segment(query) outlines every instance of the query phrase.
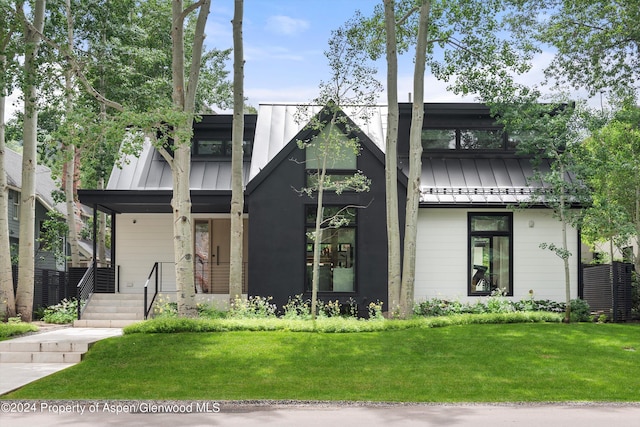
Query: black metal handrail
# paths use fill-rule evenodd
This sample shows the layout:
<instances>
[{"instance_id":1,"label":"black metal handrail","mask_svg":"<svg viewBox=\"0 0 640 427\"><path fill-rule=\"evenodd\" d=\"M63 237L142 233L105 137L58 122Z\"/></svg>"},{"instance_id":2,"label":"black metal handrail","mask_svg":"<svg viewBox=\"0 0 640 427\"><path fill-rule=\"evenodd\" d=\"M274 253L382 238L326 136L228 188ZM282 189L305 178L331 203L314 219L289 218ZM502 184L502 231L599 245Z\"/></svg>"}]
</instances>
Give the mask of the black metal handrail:
<instances>
[{"instance_id":1,"label":"black metal handrail","mask_svg":"<svg viewBox=\"0 0 640 427\"><path fill-rule=\"evenodd\" d=\"M78 320L80 320L83 312L87 305L90 299L94 292L94 285L95 281L94 278L95 270L93 266L89 266L77 286L77 292L76 292L78 303L77 310L77 314Z\"/></svg>"},{"instance_id":2,"label":"black metal handrail","mask_svg":"<svg viewBox=\"0 0 640 427\"><path fill-rule=\"evenodd\" d=\"M144 286L144 319L147 319L159 290L159 271L161 267L159 262L155 262L147 279ZM151 300L151 304L148 304L148 286L152 276L154 276L155 272L155 291Z\"/></svg>"}]
</instances>

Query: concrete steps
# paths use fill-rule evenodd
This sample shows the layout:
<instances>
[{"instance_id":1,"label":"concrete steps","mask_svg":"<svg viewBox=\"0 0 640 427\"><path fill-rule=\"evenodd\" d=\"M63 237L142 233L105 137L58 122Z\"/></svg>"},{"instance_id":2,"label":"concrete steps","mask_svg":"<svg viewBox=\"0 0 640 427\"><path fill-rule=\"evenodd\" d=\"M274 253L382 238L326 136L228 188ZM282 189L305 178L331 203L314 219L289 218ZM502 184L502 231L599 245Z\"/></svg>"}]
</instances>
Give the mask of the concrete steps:
<instances>
[{"instance_id":1,"label":"concrete steps","mask_svg":"<svg viewBox=\"0 0 640 427\"><path fill-rule=\"evenodd\" d=\"M140 294L111 294L95 293L91 298L88 305L83 312L81 320L74 321L74 327L115 328L121 328L136 322L144 320L143 304L144 296Z\"/></svg>"},{"instance_id":2,"label":"concrete steps","mask_svg":"<svg viewBox=\"0 0 640 427\"><path fill-rule=\"evenodd\" d=\"M120 335L122 331L115 329L84 329L62 328L48 332L32 334L0 342L0 364L70 364L79 363L94 342L107 337Z\"/></svg>"}]
</instances>

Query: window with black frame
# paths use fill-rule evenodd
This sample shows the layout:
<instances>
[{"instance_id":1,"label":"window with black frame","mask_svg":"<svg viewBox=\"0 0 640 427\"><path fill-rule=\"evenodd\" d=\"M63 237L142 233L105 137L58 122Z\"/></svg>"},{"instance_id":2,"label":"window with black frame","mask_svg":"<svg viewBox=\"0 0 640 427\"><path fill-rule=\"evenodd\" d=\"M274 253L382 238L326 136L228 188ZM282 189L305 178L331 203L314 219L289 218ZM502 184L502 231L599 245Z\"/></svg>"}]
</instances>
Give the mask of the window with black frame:
<instances>
[{"instance_id":1,"label":"window with black frame","mask_svg":"<svg viewBox=\"0 0 640 427\"><path fill-rule=\"evenodd\" d=\"M522 140L532 137L526 133L519 133L512 136L506 134L501 128L434 128L432 129L423 129L421 137L424 151L457 150L508 151L514 151Z\"/></svg>"},{"instance_id":2,"label":"window with black frame","mask_svg":"<svg viewBox=\"0 0 640 427\"><path fill-rule=\"evenodd\" d=\"M192 147L192 156L195 158L224 158L231 159L232 153L232 141L227 139L207 138L199 138L194 140ZM246 159L250 158L252 153L252 141L245 141L243 143L243 157Z\"/></svg>"},{"instance_id":3,"label":"window with black frame","mask_svg":"<svg viewBox=\"0 0 640 427\"><path fill-rule=\"evenodd\" d=\"M512 213L469 213L468 220L469 239L468 270L469 283L468 294L472 296L489 295L497 290L505 295L513 295L512 267L513 263L513 243Z\"/></svg>"},{"instance_id":4,"label":"window with black frame","mask_svg":"<svg viewBox=\"0 0 640 427\"><path fill-rule=\"evenodd\" d=\"M320 245L319 277L318 292L355 292L356 248L356 233L357 217L355 208L346 208L334 206L324 206L323 211L324 222L320 240L314 238L317 206L306 206L306 291L312 291L313 260L315 245ZM330 223L333 218L344 224L337 228L331 228Z\"/></svg>"}]
</instances>

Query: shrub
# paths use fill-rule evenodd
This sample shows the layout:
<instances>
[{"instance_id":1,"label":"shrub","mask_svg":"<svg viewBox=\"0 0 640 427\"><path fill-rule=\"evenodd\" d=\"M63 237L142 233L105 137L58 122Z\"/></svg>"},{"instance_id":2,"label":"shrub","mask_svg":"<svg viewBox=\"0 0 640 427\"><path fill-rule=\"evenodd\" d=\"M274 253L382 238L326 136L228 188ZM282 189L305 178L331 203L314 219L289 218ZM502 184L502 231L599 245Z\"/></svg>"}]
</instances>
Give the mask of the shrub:
<instances>
[{"instance_id":1,"label":"shrub","mask_svg":"<svg viewBox=\"0 0 640 427\"><path fill-rule=\"evenodd\" d=\"M369 320L384 320L383 313L383 303L379 301L375 301L377 302L371 302L368 306L368 310Z\"/></svg>"},{"instance_id":2,"label":"shrub","mask_svg":"<svg viewBox=\"0 0 640 427\"><path fill-rule=\"evenodd\" d=\"M511 302L505 298L505 291L498 289L493 291L491 295L488 299L486 305L487 309L487 313L506 313L515 311L515 310Z\"/></svg>"},{"instance_id":3,"label":"shrub","mask_svg":"<svg viewBox=\"0 0 640 427\"><path fill-rule=\"evenodd\" d=\"M77 319L78 301L74 298L68 300L64 298L60 303L48 307L44 309L44 313L42 320L48 323L62 324L71 323Z\"/></svg>"},{"instance_id":4,"label":"shrub","mask_svg":"<svg viewBox=\"0 0 640 427\"><path fill-rule=\"evenodd\" d=\"M570 301L571 314L570 318L571 322L588 322L591 320L590 315L590 309L589 304L585 301L581 299L574 299Z\"/></svg>"},{"instance_id":5,"label":"shrub","mask_svg":"<svg viewBox=\"0 0 640 427\"><path fill-rule=\"evenodd\" d=\"M267 318L276 316L276 305L271 303L272 297L250 296L245 300L237 295L234 300L230 305L228 316L234 318Z\"/></svg>"},{"instance_id":6,"label":"shrub","mask_svg":"<svg viewBox=\"0 0 640 427\"><path fill-rule=\"evenodd\" d=\"M0 321L0 339L4 339L13 336L23 334L29 332L34 332L38 330L36 326L29 323L18 321L12 321L5 323Z\"/></svg>"},{"instance_id":7,"label":"shrub","mask_svg":"<svg viewBox=\"0 0 640 427\"><path fill-rule=\"evenodd\" d=\"M219 309L214 306L216 305L205 303L198 303L197 308L199 317L203 318L214 319L223 318L227 317L227 312Z\"/></svg>"}]
</instances>

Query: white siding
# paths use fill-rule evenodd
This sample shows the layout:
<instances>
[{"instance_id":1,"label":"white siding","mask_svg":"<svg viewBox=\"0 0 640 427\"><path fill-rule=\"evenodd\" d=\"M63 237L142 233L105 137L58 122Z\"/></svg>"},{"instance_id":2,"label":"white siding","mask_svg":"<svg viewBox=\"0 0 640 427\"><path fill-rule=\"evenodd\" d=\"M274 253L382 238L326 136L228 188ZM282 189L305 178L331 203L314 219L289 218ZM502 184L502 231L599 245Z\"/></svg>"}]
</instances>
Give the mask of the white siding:
<instances>
[{"instance_id":1,"label":"white siding","mask_svg":"<svg viewBox=\"0 0 640 427\"><path fill-rule=\"evenodd\" d=\"M173 237L172 214L122 214L117 216L116 233L116 264L119 268L119 276L120 280L119 287L121 293L138 293L142 292L146 280L155 262L164 262L162 270L163 276L162 284L165 291L175 290L175 279L173 253Z\"/></svg>"},{"instance_id":2,"label":"white siding","mask_svg":"<svg viewBox=\"0 0 640 427\"><path fill-rule=\"evenodd\" d=\"M417 242L415 300L419 301L434 298L446 298L464 301L477 301L478 297L467 296L468 233L467 212L506 212L495 209L424 209L419 210L418 238ZM564 271L562 260L549 250L543 250L539 248L540 243L550 243L561 244L561 225L546 209L531 209L513 212L513 238L514 258L513 262L514 300L528 298L530 289L534 291L534 298L561 301L565 300ZM573 229L568 230L569 249L573 255L570 259L571 288L572 298L577 297L577 232Z\"/></svg>"}]
</instances>

